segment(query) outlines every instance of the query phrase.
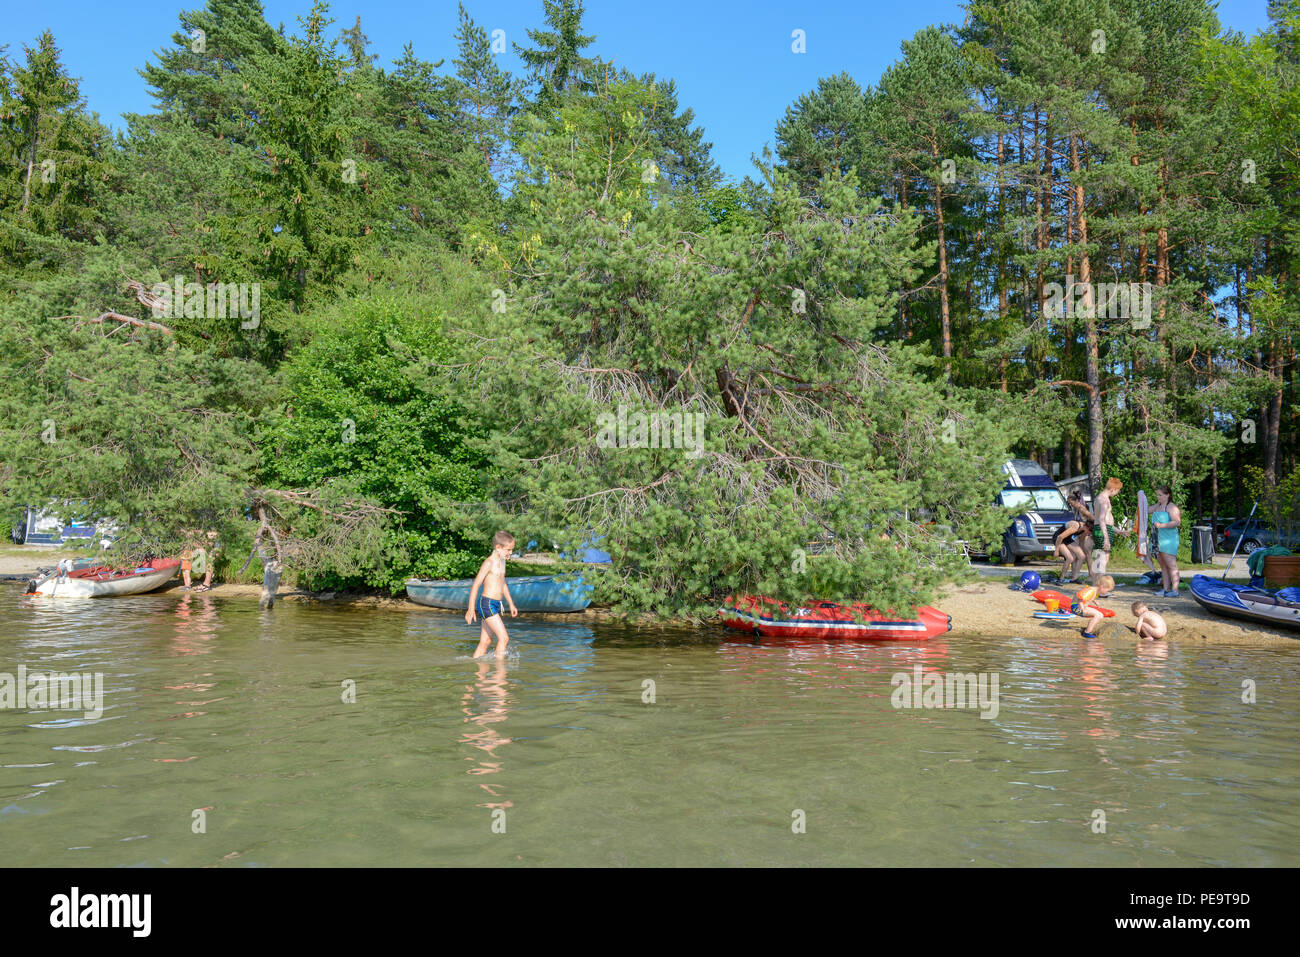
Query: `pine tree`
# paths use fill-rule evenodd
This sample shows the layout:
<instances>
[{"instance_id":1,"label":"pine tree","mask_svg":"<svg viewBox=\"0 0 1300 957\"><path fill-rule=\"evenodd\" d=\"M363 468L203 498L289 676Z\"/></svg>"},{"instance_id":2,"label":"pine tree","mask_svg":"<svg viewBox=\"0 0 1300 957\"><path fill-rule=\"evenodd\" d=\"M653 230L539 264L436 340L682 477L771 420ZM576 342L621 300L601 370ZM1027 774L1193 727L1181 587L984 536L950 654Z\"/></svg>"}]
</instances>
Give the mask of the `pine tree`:
<instances>
[{"instance_id":1,"label":"pine tree","mask_svg":"<svg viewBox=\"0 0 1300 957\"><path fill-rule=\"evenodd\" d=\"M827 176L810 199L781 172L768 169L763 195L743 202L761 215L737 216L729 229L696 229L676 206L688 196L644 183L641 173L660 145L641 117L659 104L657 92L638 80L617 78L560 98L552 124L535 117L521 144L529 174L519 185L518 255L501 286L518 290L500 310L483 307L466 322L494 345L490 363L466 349L476 385L466 395L470 414L488 430L482 443L493 462L487 489L493 522L507 520L565 544L577 533L608 536L620 575L608 583L626 608L695 614L733 588L802 597L812 589L910 603L942 576L938 543L915 535L903 503L977 529L986 519L1003 441L991 425L957 399L950 404L927 379L920 350L884 340L899 288L916 280L920 259L914 213L862 197L851 177ZM703 417L700 455L666 442L608 448L599 431L621 408L629 414ZM825 565L817 585L788 575L792 550L825 533L846 544ZM949 411L962 420L971 453L955 456L936 436ZM886 528L910 542L906 558L884 534L862 535L862 528ZM942 457L946 484L927 482ZM534 424L528 431L514 428L522 415Z\"/></svg>"},{"instance_id":2,"label":"pine tree","mask_svg":"<svg viewBox=\"0 0 1300 957\"><path fill-rule=\"evenodd\" d=\"M370 41L363 31L361 25L361 18L358 14L352 27L341 31L340 38L350 55L353 69L366 68L372 67L377 55L369 53Z\"/></svg>"},{"instance_id":3,"label":"pine tree","mask_svg":"<svg viewBox=\"0 0 1300 957\"><path fill-rule=\"evenodd\" d=\"M1239 264L1237 312L1251 317L1247 371L1264 386L1251 416L1258 424L1261 469L1266 487L1282 479L1286 463L1294 467L1300 427L1295 376L1300 328L1300 214L1296 185L1300 180L1300 137L1295 119L1300 113L1300 51L1296 48L1300 29L1300 1L1281 0L1270 4L1271 30L1247 42L1239 37L1206 36L1201 81L1208 96L1225 106L1230 117L1228 139L1235 147L1231 163L1219 166L1235 184L1247 178L1259 181L1257 186L1238 186L1238 196L1256 211L1250 252Z\"/></svg>"},{"instance_id":4,"label":"pine tree","mask_svg":"<svg viewBox=\"0 0 1300 957\"><path fill-rule=\"evenodd\" d=\"M968 160L970 133L965 125L976 109L971 93L971 79L966 61L951 36L936 27L927 27L902 44L904 59L890 68L882 78L875 110L883 117L883 137L894 167L915 184L917 201L927 199L935 225L940 343L946 381L951 387L953 351L949 222L957 207L958 163Z\"/></svg>"},{"instance_id":5,"label":"pine tree","mask_svg":"<svg viewBox=\"0 0 1300 957\"><path fill-rule=\"evenodd\" d=\"M855 173L868 190L875 175L867 156L869 135L867 99L861 87L847 72L819 80L816 89L799 97L788 109L776 129L777 152L782 162L802 189L810 193L825 176Z\"/></svg>"},{"instance_id":6,"label":"pine tree","mask_svg":"<svg viewBox=\"0 0 1300 957\"><path fill-rule=\"evenodd\" d=\"M417 58L409 44L390 70L378 73L373 90L365 93L358 114L365 125L359 149L376 163L375 185L386 188L381 200L396 238L437 237L444 245L459 246L467 223L493 218L500 202L483 149L485 141L475 136L482 130L465 120L463 86L457 78L436 73L437 65Z\"/></svg>"},{"instance_id":7,"label":"pine tree","mask_svg":"<svg viewBox=\"0 0 1300 957\"><path fill-rule=\"evenodd\" d=\"M175 113L125 116L127 127L113 156L116 188L105 206L106 239L139 265L131 277L150 285L158 281L173 282L176 275L201 283L224 280L217 270L223 255L216 228L244 207L237 180L254 160L250 148L228 138L220 139L197 127L187 116ZM177 323L186 331L212 335L213 329L190 329L188 323Z\"/></svg>"}]
</instances>

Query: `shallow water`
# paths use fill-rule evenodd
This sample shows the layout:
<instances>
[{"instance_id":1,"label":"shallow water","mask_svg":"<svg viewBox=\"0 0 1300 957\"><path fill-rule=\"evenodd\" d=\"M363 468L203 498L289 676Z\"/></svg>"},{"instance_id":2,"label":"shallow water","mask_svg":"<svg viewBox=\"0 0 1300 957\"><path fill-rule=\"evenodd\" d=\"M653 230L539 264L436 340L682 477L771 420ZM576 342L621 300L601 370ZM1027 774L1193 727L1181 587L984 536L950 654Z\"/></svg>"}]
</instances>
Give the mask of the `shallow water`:
<instances>
[{"instance_id":1,"label":"shallow water","mask_svg":"<svg viewBox=\"0 0 1300 957\"><path fill-rule=\"evenodd\" d=\"M87 601L31 599L0 585L0 672L102 672L104 714L0 707L0 841L10 865L815 865L1300 865L1296 838L1300 648L1085 641L1072 631L1057 638L948 639L916 644L755 645L718 630L679 631L508 619L512 641L506 661L469 659L479 631L454 615L283 603L264 613L251 601L185 593ZM925 672L998 675L997 716L974 709L894 708L891 678ZM1256 703L1241 701L1246 679L1255 682Z\"/></svg>"}]
</instances>

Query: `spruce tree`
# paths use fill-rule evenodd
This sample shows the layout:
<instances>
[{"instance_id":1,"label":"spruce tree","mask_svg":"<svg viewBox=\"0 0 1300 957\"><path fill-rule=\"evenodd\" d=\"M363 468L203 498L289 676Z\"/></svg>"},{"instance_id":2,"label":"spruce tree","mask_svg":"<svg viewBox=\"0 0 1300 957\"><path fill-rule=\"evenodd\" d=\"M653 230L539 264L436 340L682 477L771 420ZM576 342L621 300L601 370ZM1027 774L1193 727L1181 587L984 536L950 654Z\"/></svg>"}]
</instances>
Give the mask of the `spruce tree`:
<instances>
[{"instance_id":1,"label":"spruce tree","mask_svg":"<svg viewBox=\"0 0 1300 957\"><path fill-rule=\"evenodd\" d=\"M543 0L545 29L529 28L526 32L534 47L526 47L514 43L515 51L525 64L537 88L535 104L544 109L554 104L556 94L572 89L589 89L596 61L581 52L593 43L597 37L582 33L583 0Z\"/></svg>"},{"instance_id":2,"label":"spruce tree","mask_svg":"<svg viewBox=\"0 0 1300 957\"><path fill-rule=\"evenodd\" d=\"M518 109L519 85L509 72L501 69L491 48L487 31L476 24L462 5L458 5L459 24L456 36L458 43L458 55L453 61L460 84L462 121L469 130L482 156L485 167L499 180L509 165L505 154L508 146L509 124Z\"/></svg>"},{"instance_id":3,"label":"spruce tree","mask_svg":"<svg viewBox=\"0 0 1300 957\"><path fill-rule=\"evenodd\" d=\"M88 110L77 80L67 73L53 35L45 30L33 46L24 45L23 61L12 66L0 88L0 154L8 158L0 178L0 223L4 227L3 248L9 261L25 261L35 254L36 237L58 237L79 242L91 241L102 222L100 206L111 178L109 133Z\"/></svg>"},{"instance_id":4,"label":"spruce tree","mask_svg":"<svg viewBox=\"0 0 1300 957\"><path fill-rule=\"evenodd\" d=\"M359 265L364 236L378 225L368 198L371 170L354 149L358 89L347 74L347 60L328 36L330 22L325 3L317 0L308 15L300 18L301 35L289 37L272 50L255 52L246 59L240 73L249 105L245 137L258 145L232 177L231 213L219 222L219 236L223 255L216 271L228 280L254 278L265 284L264 296L302 312L313 295L328 292L348 269ZM273 307L248 339L275 356L286 330Z\"/></svg>"},{"instance_id":5,"label":"spruce tree","mask_svg":"<svg viewBox=\"0 0 1300 957\"><path fill-rule=\"evenodd\" d=\"M233 137L242 140L250 132L245 119L250 107L243 73L250 58L273 51L283 41L265 20L261 0L208 0L202 8L179 13L180 28L172 37L173 46L156 52L157 63L148 64L139 72L148 84L161 112L175 112L189 117L197 128L219 138Z\"/></svg>"}]
</instances>

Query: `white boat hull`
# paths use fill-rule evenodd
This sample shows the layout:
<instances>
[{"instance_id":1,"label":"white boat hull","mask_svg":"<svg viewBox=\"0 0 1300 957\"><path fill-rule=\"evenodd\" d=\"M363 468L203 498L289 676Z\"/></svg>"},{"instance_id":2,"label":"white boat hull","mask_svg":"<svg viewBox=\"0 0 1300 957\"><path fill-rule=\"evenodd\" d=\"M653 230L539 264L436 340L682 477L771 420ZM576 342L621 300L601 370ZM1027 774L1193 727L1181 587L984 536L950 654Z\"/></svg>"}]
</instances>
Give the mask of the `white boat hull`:
<instances>
[{"instance_id":1,"label":"white boat hull","mask_svg":"<svg viewBox=\"0 0 1300 957\"><path fill-rule=\"evenodd\" d=\"M50 597L76 598L114 597L146 593L159 588L175 577L179 570L179 565L173 565L159 570L106 581L69 577L65 578L53 577L36 586L36 593Z\"/></svg>"}]
</instances>

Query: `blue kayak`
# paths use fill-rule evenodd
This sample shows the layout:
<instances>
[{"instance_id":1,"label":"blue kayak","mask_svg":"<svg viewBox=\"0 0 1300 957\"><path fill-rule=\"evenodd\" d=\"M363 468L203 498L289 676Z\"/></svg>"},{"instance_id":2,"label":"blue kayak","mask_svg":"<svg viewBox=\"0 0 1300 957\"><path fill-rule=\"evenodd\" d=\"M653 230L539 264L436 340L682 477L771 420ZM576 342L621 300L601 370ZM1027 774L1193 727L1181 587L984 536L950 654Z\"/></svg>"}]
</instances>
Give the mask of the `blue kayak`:
<instances>
[{"instance_id":1,"label":"blue kayak","mask_svg":"<svg viewBox=\"0 0 1300 957\"><path fill-rule=\"evenodd\" d=\"M527 576L506 578L508 590L519 612L564 613L581 611L590 604L593 587L579 576ZM411 579L406 582L407 595L413 602L432 607L464 611L468 608L472 579L449 581Z\"/></svg>"},{"instance_id":2,"label":"blue kayak","mask_svg":"<svg viewBox=\"0 0 1300 957\"><path fill-rule=\"evenodd\" d=\"M1285 588L1274 591L1243 585L1234 584L1197 574L1191 579L1190 590L1192 596L1201 606L1214 613L1277 627L1300 629L1300 587Z\"/></svg>"}]
</instances>

